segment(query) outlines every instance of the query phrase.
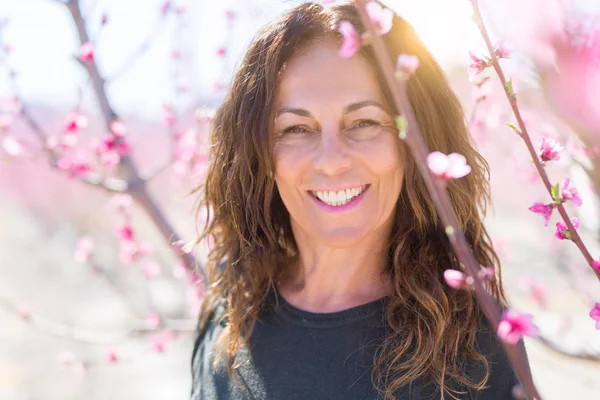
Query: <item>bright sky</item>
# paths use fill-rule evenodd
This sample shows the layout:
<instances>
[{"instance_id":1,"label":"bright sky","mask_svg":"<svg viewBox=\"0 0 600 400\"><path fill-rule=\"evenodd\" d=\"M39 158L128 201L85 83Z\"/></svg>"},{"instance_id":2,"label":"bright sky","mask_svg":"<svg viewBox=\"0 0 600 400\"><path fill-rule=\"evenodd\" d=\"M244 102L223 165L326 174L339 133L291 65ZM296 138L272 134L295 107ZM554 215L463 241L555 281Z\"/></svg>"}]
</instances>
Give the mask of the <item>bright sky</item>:
<instances>
[{"instance_id":1,"label":"bright sky","mask_svg":"<svg viewBox=\"0 0 600 400\"><path fill-rule=\"evenodd\" d=\"M198 98L216 105L220 97L212 92L212 84L222 73L227 81L231 70L239 60L253 33L261 26L289 7L300 2L292 0L225 0L211 1L183 0L172 2L187 9L180 24L171 18L148 52L124 75L109 86L109 94L118 113L124 115L132 115L159 120L161 104L174 99L171 72L173 65L169 55L176 43L183 43L184 66L179 80L192 85L191 93L179 99L179 107L198 106ZM79 48L74 26L65 7L52 0L0 0L0 19L9 18L9 22L2 34L2 40L15 48L9 59L10 66L18 71L18 84L24 98L29 102L62 109L70 108L77 100L77 89L84 79L83 71L72 58ZM425 43L444 67L454 64L467 65L469 49L484 48L472 21L469 2L465 0L388 0L388 4L411 22ZM88 31L95 32L103 12L107 12L109 22L97 44L97 59L102 72L106 74L119 68L127 57L152 31L160 18L159 9L164 0L81 0L83 10L89 17ZM0 99L10 94L6 71L2 69L0 73ZM230 31L224 12L227 7L237 10L239 17ZM227 66L215 53L215 49L225 44L231 50ZM85 99L94 99L89 91Z\"/></svg>"}]
</instances>

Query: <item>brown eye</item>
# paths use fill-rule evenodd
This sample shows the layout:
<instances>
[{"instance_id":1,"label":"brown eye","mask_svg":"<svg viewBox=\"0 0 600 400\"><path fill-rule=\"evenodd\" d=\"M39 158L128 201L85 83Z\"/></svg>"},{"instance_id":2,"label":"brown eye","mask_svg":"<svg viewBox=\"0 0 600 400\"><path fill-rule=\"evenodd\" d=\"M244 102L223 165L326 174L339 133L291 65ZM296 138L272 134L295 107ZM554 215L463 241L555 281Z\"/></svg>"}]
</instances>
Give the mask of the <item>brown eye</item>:
<instances>
[{"instance_id":1,"label":"brown eye","mask_svg":"<svg viewBox=\"0 0 600 400\"><path fill-rule=\"evenodd\" d=\"M360 128L372 126L377 126L381 125L380 123L374 120L370 119L362 119L352 126L352 128Z\"/></svg>"},{"instance_id":2,"label":"brown eye","mask_svg":"<svg viewBox=\"0 0 600 400\"><path fill-rule=\"evenodd\" d=\"M284 129L282 132L285 133L304 133L308 131L305 126L298 125L294 125Z\"/></svg>"}]
</instances>

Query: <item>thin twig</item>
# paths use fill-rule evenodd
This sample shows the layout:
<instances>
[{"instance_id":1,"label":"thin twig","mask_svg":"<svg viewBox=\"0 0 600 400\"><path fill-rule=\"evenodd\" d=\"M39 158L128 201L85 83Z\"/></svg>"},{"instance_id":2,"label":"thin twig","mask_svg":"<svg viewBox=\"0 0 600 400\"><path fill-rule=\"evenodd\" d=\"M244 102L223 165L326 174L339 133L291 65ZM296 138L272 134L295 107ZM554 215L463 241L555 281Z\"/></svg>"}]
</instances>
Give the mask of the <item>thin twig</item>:
<instances>
[{"instance_id":1,"label":"thin twig","mask_svg":"<svg viewBox=\"0 0 600 400\"><path fill-rule=\"evenodd\" d=\"M22 315L18 318L40 330L55 336L92 344L113 344L121 342L126 338L159 332L156 329L146 326L145 323L139 323L135 328L110 331L100 331L81 328L69 325L49 319L38 314L25 311L3 296L0 296L0 306L15 315ZM196 320L165 319L165 327L170 330L184 332L190 332L195 330Z\"/></svg>"},{"instance_id":2,"label":"thin twig","mask_svg":"<svg viewBox=\"0 0 600 400\"><path fill-rule=\"evenodd\" d=\"M128 155L124 155L120 162L121 171L129 185L128 191L148 214L163 236L171 245L181 242L181 238L175 231L154 199L147 190L146 183L139 173L136 165ZM111 123L118 120L117 116L110 103L105 88L106 84L105 80L100 74L95 59L88 62L81 62L82 66L86 69L91 79L105 123L106 129L110 130ZM69 0L68 7L76 27L81 45L90 41L80 9L78 0ZM199 272L204 285L207 281L205 271L191 254L178 251L179 256L188 270ZM171 246L175 249L179 247Z\"/></svg>"},{"instance_id":3,"label":"thin twig","mask_svg":"<svg viewBox=\"0 0 600 400\"><path fill-rule=\"evenodd\" d=\"M552 185L544 168L541 163L533 145L522 117L518 105L516 95L509 90L503 70L500 66L492 45L488 32L483 22L483 19L479 7L478 0L470 0L475 14L476 23L483 37L491 57L493 67L501 83L519 127L519 135L523 140L530 154L532 160L549 194L552 198ZM593 265L594 260L572 223L567 212L561 203L555 206L566 225L570 233L571 239L582 253L588 264L596 276L600 281L600 271L596 270Z\"/></svg>"}]
</instances>

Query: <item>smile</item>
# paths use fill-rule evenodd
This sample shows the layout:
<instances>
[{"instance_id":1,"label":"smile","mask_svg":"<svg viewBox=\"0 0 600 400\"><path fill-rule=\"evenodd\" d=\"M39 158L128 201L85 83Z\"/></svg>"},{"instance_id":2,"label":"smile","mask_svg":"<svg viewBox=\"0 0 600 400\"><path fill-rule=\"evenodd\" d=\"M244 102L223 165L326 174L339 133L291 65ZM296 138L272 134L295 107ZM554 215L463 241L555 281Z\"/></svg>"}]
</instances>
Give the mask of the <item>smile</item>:
<instances>
[{"instance_id":1,"label":"smile","mask_svg":"<svg viewBox=\"0 0 600 400\"><path fill-rule=\"evenodd\" d=\"M309 191L311 195L317 199L321 202L327 205L334 207L340 207L348 204L359 196L367 189L369 185L364 185L359 187L349 188L336 191L318 190L320 191Z\"/></svg>"}]
</instances>

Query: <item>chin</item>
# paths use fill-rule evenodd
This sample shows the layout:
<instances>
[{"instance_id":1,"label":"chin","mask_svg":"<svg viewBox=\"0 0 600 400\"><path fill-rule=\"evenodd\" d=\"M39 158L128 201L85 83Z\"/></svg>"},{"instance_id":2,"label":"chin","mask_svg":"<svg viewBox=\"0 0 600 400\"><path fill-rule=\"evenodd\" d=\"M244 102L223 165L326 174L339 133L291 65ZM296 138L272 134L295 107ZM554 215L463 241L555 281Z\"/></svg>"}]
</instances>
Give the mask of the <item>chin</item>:
<instances>
[{"instance_id":1,"label":"chin","mask_svg":"<svg viewBox=\"0 0 600 400\"><path fill-rule=\"evenodd\" d=\"M358 228L340 228L334 230L315 232L315 236L320 244L336 248L347 248L355 246L365 239L368 233L364 229Z\"/></svg>"}]
</instances>

